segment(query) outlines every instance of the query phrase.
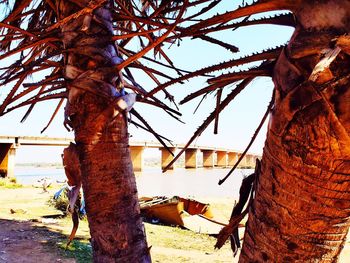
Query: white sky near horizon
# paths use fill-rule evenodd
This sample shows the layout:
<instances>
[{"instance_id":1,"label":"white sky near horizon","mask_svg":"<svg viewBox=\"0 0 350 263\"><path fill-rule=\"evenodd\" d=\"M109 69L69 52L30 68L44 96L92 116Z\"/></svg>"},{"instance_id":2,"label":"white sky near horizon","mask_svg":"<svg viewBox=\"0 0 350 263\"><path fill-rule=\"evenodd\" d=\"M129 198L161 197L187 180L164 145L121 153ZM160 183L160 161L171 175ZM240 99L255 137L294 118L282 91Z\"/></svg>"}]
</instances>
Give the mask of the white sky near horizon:
<instances>
[{"instance_id":1,"label":"white sky near horizon","mask_svg":"<svg viewBox=\"0 0 350 263\"><path fill-rule=\"evenodd\" d=\"M226 31L210 35L240 47L240 53L234 54L220 47L204 44L203 41L195 40L189 41L183 40L179 48L174 45L171 49L163 48L179 68L190 70L198 69L206 65L222 62L271 47L286 43L293 32L292 28L277 26L262 25L242 28L235 31ZM273 86L269 78L264 77L255 79L220 115L219 128L219 134L213 135L213 123L194 143L198 145L221 147L243 150L249 142L265 111L270 100ZM189 139L196 129L212 111L216 99L215 95L209 95L194 116L193 112L200 99L195 100L187 104L180 106L180 112L184 115L180 118L187 124L181 124L162 111L153 107L136 104L136 108L156 131L170 139L175 143L184 143ZM56 118L44 134L39 133L46 125L57 103L47 102L36 105L32 113L24 123L19 123L27 108L16 110L0 118L0 135L67 137L74 137L73 132L68 133L63 126L63 111L59 112ZM18 162L47 162L60 161L61 147L19 147L16 158ZM206 86L204 79L195 79L180 85L175 85L168 88L169 92L173 94L178 103L187 94ZM153 136L130 124L129 129L132 141L157 141ZM266 134L266 123L250 151L261 154ZM218 9L221 13L227 10L232 10L242 1L222 0ZM154 83L141 74L136 73L136 81L149 90L155 87ZM6 93L0 86L0 103ZM233 88L226 88L225 94ZM159 93L158 98L163 99L163 95ZM149 52L148 56L154 55Z\"/></svg>"}]
</instances>

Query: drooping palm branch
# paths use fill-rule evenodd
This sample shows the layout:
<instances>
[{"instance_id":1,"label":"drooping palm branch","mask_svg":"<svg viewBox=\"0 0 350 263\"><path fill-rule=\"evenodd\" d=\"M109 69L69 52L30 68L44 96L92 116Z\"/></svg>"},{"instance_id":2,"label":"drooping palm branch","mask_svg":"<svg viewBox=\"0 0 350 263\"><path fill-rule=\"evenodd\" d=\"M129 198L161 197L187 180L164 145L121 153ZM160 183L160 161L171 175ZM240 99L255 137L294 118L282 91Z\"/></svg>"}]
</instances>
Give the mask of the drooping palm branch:
<instances>
[{"instance_id":1,"label":"drooping palm branch","mask_svg":"<svg viewBox=\"0 0 350 263\"><path fill-rule=\"evenodd\" d=\"M269 71L265 69L253 69L249 71L238 73L232 73L220 76L222 70L254 61L268 60L273 61L279 54L281 48L269 50L260 53L210 66L191 72L177 68L162 47L167 43L172 44L184 37L194 37L236 52L239 50L230 43L226 43L213 38L209 33L250 25L266 23L286 25L293 25L293 18L290 14L253 20L249 18L250 13L233 11L225 14L203 19L204 15L216 7L220 1L207 0L187 1L126 1L117 0L110 1L113 5L113 13L115 38L119 51L118 64L115 70L124 72L121 77L123 87L130 92L136 93L139 101L159 107L174 117L179 116L179 112L170 108L161 100L155 97L156 92L163 91L167 99L174 103L174 97L165 89L169 86L197 76L207 76L215 72L215 76L208 80L210 86L187 97L183 102L200 95L213 91L219 92L230 84L252 77L270 75ZM36 103L48 100L58 100L58 104L48 124L50 124L68 95L68 79L64 77L64 71L63 62L67 51L62 44L62 36L59 32L59 27L77 17L85 16L87 25L90 19L98 19L98 14L94 14L94 10L107 1L91 1L89 6L84 8L76 1L72 1L76 6L76 13L61 20L55 1L20 1L3 1L1 7L7 10L8 14L0 24L1 34L0 61L6 61L6 67L2 67L0 77L1 85L14 84L0 106L0 116L20 107L30 105L22 120L26 119L33 109ZM155 82L156 87L148 92L136 81L132 73L132 69L140 69ZM31 75L38 76L39 72L42 79L34 83L27 82ZM95 50L75 51L87 56L99 51ZM230 23L234 18L246 16L245 20L238 22ZM220 100L218 100L215 119L218 119ZM153 49L155 57L151 58L145 55ZM145 65L145 61L152 62L152 67ZM176 76L169 72L168 68L173 69ZM158 77L166 78L166 82L162 82ZM161 56L162 60L157 59L156 55ZM185 11L192 14L186 16Z\"/></svg>"}]
</instances>

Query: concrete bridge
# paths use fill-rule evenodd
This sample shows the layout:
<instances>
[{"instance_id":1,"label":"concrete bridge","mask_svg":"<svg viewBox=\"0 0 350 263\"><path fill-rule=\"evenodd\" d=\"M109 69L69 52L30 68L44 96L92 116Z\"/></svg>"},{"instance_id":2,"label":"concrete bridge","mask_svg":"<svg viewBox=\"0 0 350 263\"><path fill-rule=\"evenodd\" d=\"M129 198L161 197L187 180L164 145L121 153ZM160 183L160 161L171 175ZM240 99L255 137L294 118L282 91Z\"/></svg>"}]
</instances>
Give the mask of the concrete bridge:
<instances>
[{"instance_id":1,"label":"concrete bridge","mask_svg":"<svg viewBox=\"0 0 350 263\"><path fill-rule=\"evenodd\" d=\"M0 177L10 176L14 176L15 159L16 149L22 145L37 146L67 146L74 140L70 138L59 138L39 137L21 136L17 137L13 136L0 136ZM203 168L224 167L232 167L241 155L241 152L229 149L192 145L185 152L185 168L198 168L198 156L200 152L202 152L203 158ZM130 149L131 157L135 171L142 171L144 164L144 150L147 148L158 148L161 152L161 165L163 169L174 157L161 144L154 142L130 142ZM255 159L261 157L256 154L248 153L242 160L238 168L253 168L255 165ZM183 149L185 144L175 144L169 148L174 154L177 149ZM175 167L171 167L172 170Z\"/></svg>"}]
</instances>

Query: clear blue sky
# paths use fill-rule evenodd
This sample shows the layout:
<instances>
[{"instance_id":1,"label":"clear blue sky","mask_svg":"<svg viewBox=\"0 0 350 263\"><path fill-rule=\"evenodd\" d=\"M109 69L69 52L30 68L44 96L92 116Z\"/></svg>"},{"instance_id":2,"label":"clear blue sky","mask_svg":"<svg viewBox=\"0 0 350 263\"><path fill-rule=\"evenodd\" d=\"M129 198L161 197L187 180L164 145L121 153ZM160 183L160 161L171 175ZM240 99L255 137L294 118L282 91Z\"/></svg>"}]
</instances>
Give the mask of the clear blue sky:
<instances>
[{"instance_id":1,"label":"clear blue sky","mask_svg":"<svg viewBox=\"0 0 350 263\"><path fill-rule=\"evenodd\" d=\"M240 53L234 54L222 48L206 44L199 40L189 41L184 40L180 47L173 45L171 50L164 49L178 67L189 70L198 69L206 65L224 61L270 47L283 44L289 39L293 31L292 28L262 25L242 28L235 31L226 31L210 35L219 39L228 41L240 48ZM243 150L248 143L265 111L270 99L273 85L269 78L258 78L246 90L241 93L231 105L226 108L220 116L219 135L213 135L213 124L194 142L199 145L205 145L230 148L239 150ZM183 143L187 141L195 130L208 115L212 111L215 100L215 96L210 94L195 115L192 114L199 100L193 101L180 107L183 116L182 120L187 124L181 124L163 112L150 106L136 105L136 107L157 131L177 143ZM0 135L40 135L41 129L45 126L55 107L52 102L38 104L24 124L19 122L26 109L21 109L4 116L0 118ZM168 89L175 97L178 102L187 94L207 85L204 79L196 79L181 85L174 85ZM63 126L63 112L61 111L49 129L42 135L46 136L67 137L73 137L73 133L68 133ZM129 131L133 136L130 140L143 141L156 140L152 136L131 125ZM18 156L19 161L37 159L35 152L43 153L41 148L22 149ZM48 149L44 148L45 156L40 157L44 161L60 160L60 149ZM250 150L261 154L266 133L266 125ZM217 10L221 12L234 9L242 1L222 0ZM139 83L149 90L156 86L153 82L141 74L137 74ZM2 101L7 89L0 88L0 101ZM159 94L158 98L163 98L163 94ZM149 56L154 55L149 52Z\"/></svg>"}]
</instances>

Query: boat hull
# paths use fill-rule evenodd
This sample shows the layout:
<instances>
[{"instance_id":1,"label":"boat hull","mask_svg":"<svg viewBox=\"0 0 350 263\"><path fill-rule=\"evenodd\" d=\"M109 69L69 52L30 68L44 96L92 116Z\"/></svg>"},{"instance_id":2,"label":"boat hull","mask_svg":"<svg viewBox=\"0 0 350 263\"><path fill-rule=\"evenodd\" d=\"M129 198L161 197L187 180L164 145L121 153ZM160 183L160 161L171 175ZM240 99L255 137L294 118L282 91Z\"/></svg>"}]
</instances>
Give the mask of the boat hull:
<instances>
[{"instance_id":1,"label":"boat hull","mask_svg":"<svg viewBox=\"0 0 350 263\"><path fill-rule=\"evenodd\" d=\"M163 223L171 225L178 225L198 233L213 234L218 234L219 232L225 224L219 222L214 220L212 211L209 204L204 204L195 200L178 197L169 198L157 197L149 198L145 197L140 199L141 208L141 212L143 216L149 219L159 219Z\"/></svg>"}]
</instances>

